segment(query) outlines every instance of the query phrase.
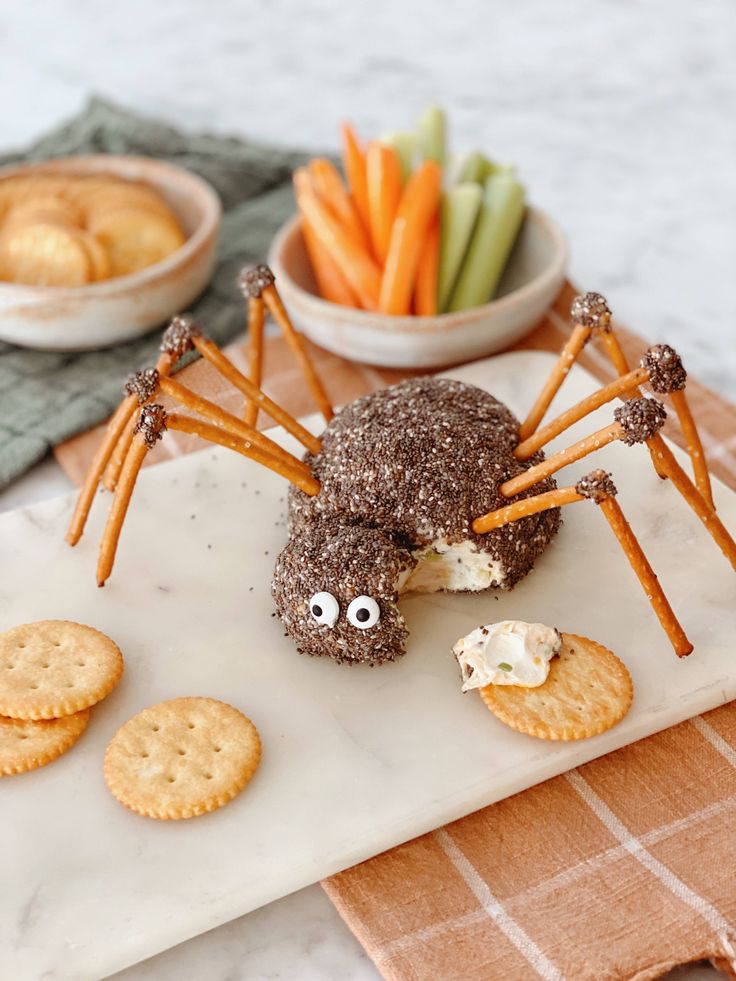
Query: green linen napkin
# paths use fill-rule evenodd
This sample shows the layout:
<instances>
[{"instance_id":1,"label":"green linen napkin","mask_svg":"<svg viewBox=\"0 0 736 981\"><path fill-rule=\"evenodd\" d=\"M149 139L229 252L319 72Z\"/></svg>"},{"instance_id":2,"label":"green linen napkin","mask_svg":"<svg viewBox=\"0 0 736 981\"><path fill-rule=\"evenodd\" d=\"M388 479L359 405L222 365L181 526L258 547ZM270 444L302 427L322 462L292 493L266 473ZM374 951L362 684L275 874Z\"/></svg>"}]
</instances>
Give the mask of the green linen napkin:
<instances>
[{"instance_id":1,"label":"green linen napkin","mask_svg":"<svg viewBox=\"0 0 736 981\"><path fill-rule=\"evenodd\" d=\"M291 171L306 160L305 154L263 146L237 139L183 133L165 124L126 111L94 97L80 115L44 137L26 151L0 156L0 166L86 153L132 154L158 157L189 169L207 179L220 195L224 211L217 268L209 288L190 309L220 344L243 328L244 308L235 280L244 263L265 260L273 234L294 209L291 188ZM70 354L28 350L0 342L0 489L41 459L52 446L106 419L120 400L122 380L131 371L155 361L160 335L157 331L141 339L104 350Z\"/></svg>"}]
</instances>

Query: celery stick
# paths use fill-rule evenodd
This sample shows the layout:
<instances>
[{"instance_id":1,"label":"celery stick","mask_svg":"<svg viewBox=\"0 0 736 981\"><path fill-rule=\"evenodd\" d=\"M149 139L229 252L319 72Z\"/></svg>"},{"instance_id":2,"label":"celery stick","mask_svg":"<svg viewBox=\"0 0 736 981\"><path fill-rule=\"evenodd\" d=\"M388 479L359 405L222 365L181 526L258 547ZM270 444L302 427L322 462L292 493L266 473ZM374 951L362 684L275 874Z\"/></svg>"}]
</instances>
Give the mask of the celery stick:
<instances>
[{"instance_id":1,"label":"celery stick","mask_svg":"<svg viewBox=\"0 0 736 981\"><path fill-rule=\"evenodd\" d=\"M479 152L475 151L466 158L462 165L458 179L462 181L473 181L483 185L487 178L497 173L515 172L514 166L509 164L498 164Z\"/></svg>"},{"instance_id":2,"label":"celery stick","mask_svg":"<svg viewBox=\"0 0 736 981\"><path fill-rule=\"evenodd\" d=\"M462 165L458 179L461 182L474 182L480 185L484 182L485 178L490 175L487 169L491 165L489 160L483 155L476 150L468 156Z\"/></svg>"},{"instance_id":3,"label":"celery stick","mask_svg":"<svg viewBox=\"0 0 736 981\"><path fill-rule=\"evenodd\" d=\"M487 165L486 178L497 174L498 175L504 174L508 176L516 177L516 167L514 164L506 163L495 163L491 161L487 161Z\"/></svg>"},{"instance_id":4,"label":"celery stick","mask_svg":"<svg viewBox=\"0 0 736 981\"><path fill-rule=\"evenodd\" d=\"M487 179L477 223L461 270L450 300L449 309L453 311L465 310L487 303L494 295L523 219L525 207L523 187L511 172L506 171L492 175Z\"/></svg>"},{"instance_id":5,"label":"celery stick","mask_svg":"<svg viewBox=\"0 0 736 981\"><path fill-rule=\"evenodd\" d=\"M437 107L429 107L422 115L419 120L417 134L420 155L423 160L432 159L444 167L446 154L446 120L445 113Z\"/></svg>"},{"instance_id":6,"label":"celery stick","mask_svg":"<svg viewBox=\"0 0 736 981\"><path fill-rule=\"evenodd\" d=\"M398 155L401 163L402 178L405 183L413 171L414 159L416 147L416 138L413 133L405 132L387 132L381 136L379 142L394 149Z\"/></svg>"},{"instance_id":7,"label":"celery stick","mask_svg":"<svg viewBox=\"0 0 736 981\"><path fill-rule=\"evenodd\" d=\"M477 183L465 182L454 185L443 194L441 214L441 237L438 282L438 312L445 312L474 228L483 195L482 187Z\"/></svg>"}]
</instances>

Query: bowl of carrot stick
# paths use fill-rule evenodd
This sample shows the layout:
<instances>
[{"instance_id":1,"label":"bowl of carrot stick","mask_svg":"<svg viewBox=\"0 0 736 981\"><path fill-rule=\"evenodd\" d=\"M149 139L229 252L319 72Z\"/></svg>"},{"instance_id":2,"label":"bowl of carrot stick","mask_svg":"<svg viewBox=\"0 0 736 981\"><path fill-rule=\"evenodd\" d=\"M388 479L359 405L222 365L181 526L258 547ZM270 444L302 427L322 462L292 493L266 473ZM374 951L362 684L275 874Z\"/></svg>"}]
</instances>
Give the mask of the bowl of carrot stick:
<instances>
[{"instance_id":1,"label":"bowl of carrot stick","mask_svg":"<svg viewBox=\"0 0 736 981\"><path fill-rule=\"evenodd\" d=\"M342 126L342 171L331 159L317 157L295 171L293 179L298 212L275 236L269 259L295 322L317 344L349 359L387 367L431 368L470 360L502 350L534 328L564 283L568 252L562 232L546 214L528 204L524 188L512 167L493 162L479 152L453 158L446 149L446 119L442 110L432 107L423 114L414 132L389 133L362 146L350 124Z\"/></svg>"}]
</instances>

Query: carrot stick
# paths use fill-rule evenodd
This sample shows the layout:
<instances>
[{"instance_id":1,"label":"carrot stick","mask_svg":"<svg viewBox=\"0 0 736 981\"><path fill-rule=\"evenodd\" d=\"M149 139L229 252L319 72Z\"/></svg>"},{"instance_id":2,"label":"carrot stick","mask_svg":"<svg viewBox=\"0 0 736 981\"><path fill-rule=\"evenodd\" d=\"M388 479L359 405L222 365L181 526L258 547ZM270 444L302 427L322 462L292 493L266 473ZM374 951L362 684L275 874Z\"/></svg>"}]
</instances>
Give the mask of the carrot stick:
<instances>
[{"instance_id":1,"label":"carrot stick","mask_svg":"<svg viewBox=\"0 0 736 981\"><path fill-rule=\"evenodd\" d=\"M430 224L438 209L440 196L442 168L433 160L425 160L415 171L404 190L393 227L379 298L379 310L384 313L402 315L409 313L409 307L421 256L422 247Z\"/></svg>"},{"instance_id":2,"label":"carrot stick","mask_svg":"<svg viewBox=\"0 0 736 981\"><path fill-rule=\"evenodd\" d=\"M402 182L401 165L398 155L394 149L377 142L372 142L368 148L366 156L366 168L370 231L374 252L380 263L385 264L388 253L392 228L401 197Z\"/></svg>"},{"instance_id":3,"label":"carrot stick","mask_svg":"<svg viewBox=\"0 0 736 981\"><path fill-rule=\"evenodd\" d=\"M334 216L324 204L311 187L303 187L297 191L297 202L304 219L308 223L316 238L327 251L358 298L362 307L369 310L376 310L381 286L381 271L362 243L356 239Z\"/></svg>"},{"instance_id":4,"label":"carrot stick","mask_svg":"<svg viewBox=\"0 0 736 981\"><path fill-rule=\"evenodd\" d=\"M320 294L324 298L341 305L352 307L361 307L357 296L344 277L329 252L321 243L308 221L302 212L301 230ZM306 167L300 167L294 171L293 180L297 201L301 192L305 190L316 190L311 176Z\"/></svg>"},{"instance_id":5,"label":"carrot stick","mask_svg":"<svg viewBox=\"0 0 736 981\"><path fill-rule=\"evenodd\" d=\"M315 276L320 294L323 298L340 305L355 308L361 308L355 292L341 273L339 268L328 251L317 237L306 219L302 216L302 233Z\"/></svg>"},{"instance_id":6,"label":"carrot stick","mask_svg":"<svg viewBox=\"0 0 736 981\"><path fill-rule=\"evenodd\" d=\"M366 232L370 230L369 208L366 171L366 157L358 142L355 132L350 123L342 123L341 131L343 140L343 165L353 202Z\"/></svg>"},{"instance_id":7,"label":"carrot stick","mask_svg":"<svg viewBox=\"0 0 736 981\"><path fill-rule=\"evenodd\" d=\"M302 233L321 296L331 302L344 306L356 308L361 307L355 293L346 281L329 253L316 236L302 214Z\"/></svg>"},{"instance_id":8,"label":"carrot stick","mask_svg":"<svg viewBox=\"0 0 736 981\"><path fill-rule=\"evenodd\" d=\"M349 286L329 252L320 242L306 217L302 214L301 230L320 294L326 299L344 306L355 307L360 306L354 290ZM314 183L308 169L302 166L293 172L293 181L297 202L301 192L305 190L315 190Z\"/></svg>"},{"instance_id":9,"label":"carrot stick","mask_svg":"<svg viewBox=\"0 0 736 981\"><path fill-rule=\"evenodd\" d=\"M440 235L439 216L436 215L429 228L421 255L414 294L414 313L419 316L435 316L438 311L438 278Z\"/></svg>"},{"instance_id":10,"label":"carrot stick","mask_svg":"<svg viewBox=\"0 0 736 981\"><path fill-rule=\"evenodd\" d=\"M349 229L356 239L362 241L367 249L370 245L368 234L361 221L356 208L344 185L342 178L333 164L325 158L315 158L308 163L308 170L314 189L344 226Z\"/></svg>"}]
</instances>

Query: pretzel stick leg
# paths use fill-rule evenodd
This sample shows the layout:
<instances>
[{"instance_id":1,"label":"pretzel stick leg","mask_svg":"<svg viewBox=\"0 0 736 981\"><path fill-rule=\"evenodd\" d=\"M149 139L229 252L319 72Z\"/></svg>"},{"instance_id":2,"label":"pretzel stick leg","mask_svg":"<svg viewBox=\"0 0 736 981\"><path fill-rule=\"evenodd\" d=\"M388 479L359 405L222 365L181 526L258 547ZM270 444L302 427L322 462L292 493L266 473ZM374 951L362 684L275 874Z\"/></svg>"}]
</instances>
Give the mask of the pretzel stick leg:
<instances>
[{"instance_id":1,"label":"pretzel stick leg","mask_svg":"<svg viewBox=\"0 0 736 981\"><path fill-rule=\"evenodd\" d=\"M310 471L307 465L266 436L256 431L242 420L224 410L216 404L200 396L170 378L160 378L160 389L181 404L210 419L231 434L246 442L279 459L285 464L309 476Z\"/></svg>"},{"instance_id":2,"label":"pretzel stick leg","mask_svg":"<svg viewBox=\"0 0 736 981\"><path fill-rule=\"evenodd\" d=\"M530 437L519 444L514 451L514 456L520 460L527 460L536 452L575 423L605 404L629 392L633 382L634 387L648 380L649 372L643 368L638 368L600 389L564 412L545 426L538 430Z\"/></svg>"},{"instance_id":3,"label":"pretzel stick leg","mask_svg":"<svg viewBox=\"0 0 736 981\"><path fill-rule=\"evenodd\" d=\"M136 420L133 416L136 404L134 401L129 423L122 432L109 460L102 479L106 489L112 492L115 490L121 471L132 441ZM168 353L162 352L159 357L155 366L161 376L169 375L175 363Z\"/></svg>"},{"instance_id":4,"label":"pretzel stick leg","mask_svg":"<svg viewBox=\"0 0 736 981\"><path fill-rule=\"evenodd\" d=\"M120 404L109 422L102 441L98 448L86 474L84 483L78 496L74 512L66 536L66 540L70 546L76 545L82 535L96 491L104 470L128 423L135 411L136 401L135 396L128 396Z\"/></svg>"},{"instance_id":5,"label":"pretzel stick leg","mask_svg":"<svg viewBox=\"0 0 736 981\"><path fill-rule=\"evenodd\" d=\"M619 376L626 376L631 370L627 359L620 344L620 342L612 328L601 333L601 338L606 352L615 369ZM667 475L661 471L660 466L654 454L650 452L651 459L656 472L661 479L666 479ZM637 385L628 393L630 397L638 397L642 394Z\"/></svg>"},{"instance_id":6,"label":"pretzel stick leg","mask_svg":"<svg viewBox=\"0 0 736 981\"><path fill-rule=\"evenodd\" d=\"M583 348L591 335L591 329L581 324L577 324L570 335L553 369L529 414L520 426L519 437L520 441L524 441L536 431L556 394Z\"/></svg>"},{"instance_id":7,"label":"pretzel stick leg","mask_svg":"<svg viewBox=\"0 0 736 981\"><path fill-rule=\"evenodd\" d=\"M574 487L558 488L558 489L520 500L475 519L472 523L472 530L477 534L482 534L530 515L580 501L585 499Z\"/></svg>"},{"instance_id":8,"label":"pretzel stick leg","mask_svg":"<svg viewBox=\"0 0 736 981\"><path fill-rule=\"evenodd\" d=\"M103 475L102 480L104 487L111 492L115 491L123 466L132 442L136 420L133 413L122 431L120 437L113 450Z\"/></svg>"},{"instance_id":9,"label":"pretzel stick leg","mask_svg":"<svg viewBox=\"0 0 736 981\"><path fill-rule=\"evenodd\" d=\"M626 375L631 370L627 359L620 344L618 337L612 329L601 332L601 337L605 350L617 373L620 376ZM632 392L632 394L640 394L637 392Z\"/></svg>"},{"instance_id":10,"label":"pretzel stick leg","mask_svg":"<svg viewBox=\"0 0 736 981\"><path fill-rule=\"evenodd\" d=\"M168 414L166 422L168 429L199 436L204 439L235 451L274 471L293 483L310 496L314 496L320 491L320 484L311 474L307 474L276 457L216 426L189 417L176 414Z\"/></svg>"},{"instance_id":11,"label":"pretzel stick leg","mask_svg":"<svg viewBox=\"0 0 736 981\"><path fill-rule=\"evenodd\" d=\"M261 388L263 359L263 343L265 312L264 303L262 297L250 297L248 302L249 310L248 324L249 334L248 357L251 382L259 389ZM247 399L245 409L245 421L255 429L259 411L258 403L253 400Z\"/></svg>"},{"instance_id":12,"label":"pretzel stick leg","mask_svg":"<svg viewBox=\"0 0 736 981\"><path fill-rule=\"evenodd\" d=\"M271 314L281 329L294 355L300 366L319 410L327 423L331 420L334 414L331 404L304 345L301 335L297 332L292 323L275 286L269 285L263 289L263 298Z\"/></svg>"},{"instance_id":13,"label":"pretzel stick leg","mask_svg":"<svg viewBox=\"0 0 736 981\"><path fill-rule=\"evenodd\" d=\"M592 434L551 456L546 460L500 485L500 492L506 497L511 497L525 490L561 469L565 466L578 460L620 438L622 431L622 427L617 421Z\"/></svg>"},{"instance_id":14,"label":"pretzel stick leg","mask_svg":"<svg viewBox=\"0 0 736 981\"><path fill-rule=\"evenodd\" d=\"M135 434L121 471L101 542L97 570L97 585L102 588L112 571L120 535L138 474L149 448L141 434Z\"/></svg>"},{"instance_id":15,"label":"pretzel stick leg","mask_svg":"<svg viewBox=\"0 0 736 981\"><path fill-rule=\"evenodd\" d=\"M254 401L276 422L280 424L306 447L312 454L317 454L321 448L321 441L302 426L299 422L256 387L232 363L213 342L201 335L193 337L193 343L202 356L206 358L235 387L250 399Z\"/></svg>"},{"instance_id":16,"label":"pretzel stick leg","mask_svg":"<svg viewBox=\"0 0 736 981\"><path fill-rule=\"evenodd\" d=\"M678 417L686 443L686 448L692 462L695 483L699 491L711 508L715 510L710 478L701 440L684 390L677 390L670 393L670 397Z\"/></svg>"},{"instance_id":17,"label":"pretzel stick leg","mask_svg":"<svg viewBox=\"0 0 736 981\"><path fill-rule=\"evenodd\" d=\"M663 628L667 634L678 657L686 656L692 652L693 647L676 617L643 550L615 498L607 497L597 502L618 540L641 584Z\"/></svg>"},{"instance_id":18,"label":"pretzel stick leg","mask_svg":"<svg viewBox=\"0 0 736 981\"><path fill-rule=\"evenodd\" d=\"M661 436L658 434L647 442L661 466L676 488L699 518L732 566L736 571L736 543L715 513L710 507L675 458Z\"/></svg>"}]
</instances>

